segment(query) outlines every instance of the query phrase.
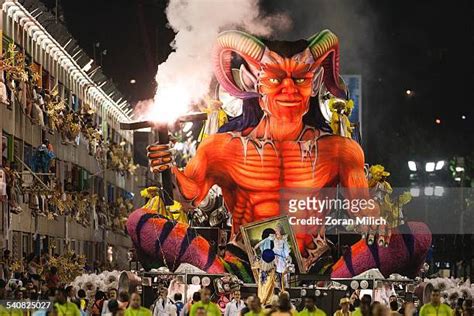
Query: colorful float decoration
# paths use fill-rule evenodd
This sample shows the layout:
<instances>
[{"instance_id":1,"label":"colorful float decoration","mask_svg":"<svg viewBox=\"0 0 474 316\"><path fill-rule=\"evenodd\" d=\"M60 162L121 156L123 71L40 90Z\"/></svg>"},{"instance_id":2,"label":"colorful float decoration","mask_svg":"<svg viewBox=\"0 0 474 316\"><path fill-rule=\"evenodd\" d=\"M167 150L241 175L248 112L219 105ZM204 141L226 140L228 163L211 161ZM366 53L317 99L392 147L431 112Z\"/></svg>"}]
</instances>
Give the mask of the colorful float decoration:
<instances>
[{"instance_id":1,"label":"colorful float decoration","mask_svg":"<svg viewBox=\"0 0 474 316\"><path fill-rule=\"evenodd\" d=\"M169 147L161 145L149 146L152 171L159 172L170 168L176 179L176 184L188 210L201 211L211 189L217 185L220 189L231 227L231 241L223 251L218 251L190 225L174 219L158 201L158 193L147 192L149 199L146 205L129 215L127 229L142 262L165 262L170 270L176 269L181 263L187 263L209 273L232 273L245 282L253 282L252 264L249 260L241 239L241 226L281 216L279 203L282 189L314 189L340 187L346 189L349 198L368 197L371 188L379 191L378 206L371 210L363 209L357 214L346 214L352 217L389 215L394 218L386 225L362 227L364 238L354 244L342 257L324 264L330 268L324 270L332 278L348 278L377 267L385 277L395 272L412 277L416 275L423 263L431 243L431 234L424 223L408 223L400 225L394 220L400 218L401 206L409 201L409 196L403 195L396 204L390 197L392 187L386 182L387 172L380 166L372 166L368 180L364 168L364 154L359 144L350 138L354 129L349 120L353 105L339 72L339 40L330 30L324 30L305 40L291 41L270 41L239 31L227 31L218 35L212 57L219 95L225 95L232 109L224 115L226 103L208 102L209 120L202 131L202 139L194 155L182 169L174 165ZM302 258L306 272L319 271L321 255L313 256L320 240L321 225L313 225L303 230L294 230L298 250ZM319 96L325 90L330 97L322 104ZM253 268L267 272L271 270L260 261L261 266ZM321 115L321 107L325 107L326 115ZM272 258L264 255L268 262Z\"/></svg>"}]
</instances>

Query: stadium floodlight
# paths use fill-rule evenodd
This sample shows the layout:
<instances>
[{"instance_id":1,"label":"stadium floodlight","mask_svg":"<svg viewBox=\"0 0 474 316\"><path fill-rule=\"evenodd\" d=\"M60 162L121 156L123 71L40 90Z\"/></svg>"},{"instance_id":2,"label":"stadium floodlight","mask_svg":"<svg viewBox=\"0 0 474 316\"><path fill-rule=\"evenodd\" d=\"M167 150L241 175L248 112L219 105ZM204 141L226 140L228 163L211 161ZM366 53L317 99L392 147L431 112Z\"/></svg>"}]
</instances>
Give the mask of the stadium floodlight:
<instances>
[{"instance_id":1,"label":"stadium floodlight","mask_svg":"<svg viewBox=\"0 0 474 316\"><path fill-rule=\"evenodd\" d=\"M427 162L425 165L425 171L428 172L433 172L435 169L435 163L433 162Z\"/></svg>"},{"instance_id":2,"label":"stadium floodlight","mask_svg":"<svg viewBox=\"0 0 474 316\"><path fill-rule=\"evenodd\" d=\"M416 163L413 161L408 161L408 166L410 171L416 172L417 170Z\"/></svg>"},{"instance_id":3,"label":"stadium floodlight","mask_svg":"<svg viewBox=\"0 0 474 316\"><path fill-rule=\"evenodd\" d=\"M420 188L416 187L410 189L410 193L412 197L419 197L420 193Z\"/></svg>"},{"instance_id":4,"label":"stadium floodlight","mask_svg":"<svg viewBox=\"0 0 474 316\"><path fill-rule=\"evenodd\" d=\"M440 170L444 167L445 163L445 161L444 160L440 160L442 161L438 161L436 164L435 170L436 168L436 170Z\"/></svg>"},{"instance_id":5,"label":"stadium floodlight","mask_svg":"<svg viewBox=\"0 0 474 316\"><path fill-rule=\"evenodd\" d=\"M434 192L434 188L430 186L429 187L425 187L424 190L424 195L427 196L432 196Z\"/></svg>"}]
</instances>

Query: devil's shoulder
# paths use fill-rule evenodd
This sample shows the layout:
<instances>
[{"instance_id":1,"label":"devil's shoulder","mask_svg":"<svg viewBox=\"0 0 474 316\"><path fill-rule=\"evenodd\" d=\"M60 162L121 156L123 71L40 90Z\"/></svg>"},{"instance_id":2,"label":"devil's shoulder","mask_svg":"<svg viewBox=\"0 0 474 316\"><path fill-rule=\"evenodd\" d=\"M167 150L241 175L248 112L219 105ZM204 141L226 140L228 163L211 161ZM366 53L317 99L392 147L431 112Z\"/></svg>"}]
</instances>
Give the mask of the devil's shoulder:
<instances>
[{"instance_id":1,"label":"devil's shoulder","mask_svg":"<svg viewBox=\"0 0 474 316\"><path fill-rule=\"evenodd\" d=\"M203 139L199 145L197 150L199 151L203 151L216 153L221 152L228 150L229 150L229 144L232 139L232 135L229 133L215 133L217 134L210 135Z\"/></svg>"},{"instance_id":2,"label":"devil's shoulder","mask_svg":"<svg viewBox=\"0 0 474 316\"><path fill-rule=\"evenodd\" d=\"M318 145L318 151L320 155L326 154L328 157L337 158L338 161L353 162L364 163L364 153L359 143L352 139L347 137L343 137L338 135L327 135L321 137L317 139Z\"/></svg>"}]
</instances>

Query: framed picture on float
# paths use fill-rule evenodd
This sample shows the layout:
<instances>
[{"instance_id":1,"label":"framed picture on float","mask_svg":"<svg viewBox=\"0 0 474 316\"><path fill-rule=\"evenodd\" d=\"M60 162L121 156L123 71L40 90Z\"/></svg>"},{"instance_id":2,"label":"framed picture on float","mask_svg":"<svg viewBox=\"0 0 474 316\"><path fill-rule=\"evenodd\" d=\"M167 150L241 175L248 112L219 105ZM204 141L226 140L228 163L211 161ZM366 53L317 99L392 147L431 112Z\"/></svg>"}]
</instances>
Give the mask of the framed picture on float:
<instances>
[{"instance_id":1,"label":"framed picture on float","mask_svg":"<svg viewBox=\"0 0 474 316\"><path fill-rule=\"evenodd\" d=\"M269 218L261 221L254 222L241 226L241 232L245 246L252 268L255 280L259 279L256 266L261 267L262 265L273 265L277 272L288 274L295 272L295 266L298 267L298 271L301 273L307 272L303 269L302 257L297 244L295 236L288 219L288 215Z\"/></svg>"}]
</instances>

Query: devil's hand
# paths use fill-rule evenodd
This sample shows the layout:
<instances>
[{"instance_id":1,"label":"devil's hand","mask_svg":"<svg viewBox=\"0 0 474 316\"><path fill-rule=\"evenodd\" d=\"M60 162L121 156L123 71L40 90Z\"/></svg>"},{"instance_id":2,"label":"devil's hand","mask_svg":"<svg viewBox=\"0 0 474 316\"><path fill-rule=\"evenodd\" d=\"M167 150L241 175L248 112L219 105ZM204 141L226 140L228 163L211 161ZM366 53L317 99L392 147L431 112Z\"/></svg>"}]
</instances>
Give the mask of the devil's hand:
<instances>
[{"instance_id":1,"label":"devil's hand","mask_svg":"<svg viewBox=\"0 0 474 316\"><path fill-rule=\"evenodd\" d=\"M381 225L362 225L355 230L358 231L362 234L362 238L367 240L367 243L370 245L377 243L378 246L383 246L387 247L390 241L391 235L391 231L389 226L383 224Z\"/></svg>"},{"instance_id":2,"label":"devil's hand","mask_svg":"<svg viewBox=\"0 0 474 316\"><path fill-rule=\"evenodd\" d=\"M160 144L156 143L147 147L147 154L149 161L150 170L155 173L162 172L170 168L173 162L173 158L172 153L170 149L170 144Z\"/></svg>"}]
</instances>

